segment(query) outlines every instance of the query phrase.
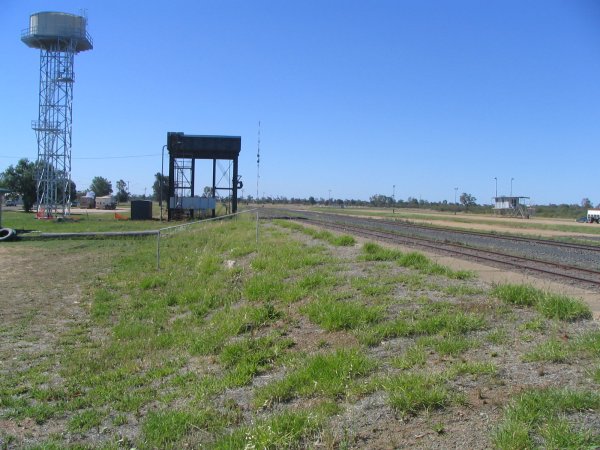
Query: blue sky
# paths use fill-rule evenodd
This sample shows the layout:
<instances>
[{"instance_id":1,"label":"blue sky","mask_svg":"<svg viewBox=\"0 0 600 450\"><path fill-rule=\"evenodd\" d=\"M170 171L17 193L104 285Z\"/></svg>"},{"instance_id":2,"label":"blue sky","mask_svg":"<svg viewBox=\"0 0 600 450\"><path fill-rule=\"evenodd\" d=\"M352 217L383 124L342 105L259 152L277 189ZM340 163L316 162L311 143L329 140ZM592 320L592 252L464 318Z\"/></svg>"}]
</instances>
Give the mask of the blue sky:
<instances>
[{"instance_id":1,"label":"blue sky","mask_svg":"<svg viewBox=\"0 0 600 450\"><path fill-rule=\"evenodd\" d=\"M87 187L94 176L127 180L133 193L150 193L154 174L161 169L161 149L168 133L242 135L240 166L245 194L256 195L256 157L258 124L261 120L260 196L324 197L366 199L375 194L396 195L397 199L417 198L454 201L454 189L474 195L480 203L490 203L498 178L498 194L509 194L512 177L514 195L530 196L533 203L579 203L584 196L599 204L600 130L600 4L595 0L534 0L258 1L79 1L4 0L0 9L1 95L0 120L0 171L24 157L35 160L38 148L29 122L37 118L39 55L20 41L20 31L28 26L29 14L41 11L87 12L94 50L76 55L73 118L72 176L79 189ZM212 172L201 168L196 183L209 185Z\"/></svg>"}]
</instances>

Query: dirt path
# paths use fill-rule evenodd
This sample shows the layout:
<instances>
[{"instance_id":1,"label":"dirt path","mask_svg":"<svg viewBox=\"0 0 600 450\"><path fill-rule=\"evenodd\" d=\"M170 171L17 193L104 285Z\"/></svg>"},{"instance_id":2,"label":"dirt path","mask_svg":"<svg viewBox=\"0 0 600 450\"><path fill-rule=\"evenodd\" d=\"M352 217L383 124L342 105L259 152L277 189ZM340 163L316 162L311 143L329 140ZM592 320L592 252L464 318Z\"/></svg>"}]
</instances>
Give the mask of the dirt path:
<instances>
[{"instance_id":1,"label":"dirt path","mask_svg":"<svg viewBox=\"0 0 600 450\"><path fill-rule=\"evenodd\" d=\"M0 248L0 258L3 267L0 274L1 310L2 331L0 335L0 352L4 364L23 353L29 354L42 352L50 348L58 333L75 320L80 320L83 312L80 304L81 292L80 278L86 263L82 255L52 254L41 248L8 246Z\"/></svg>"},{"instance_id":2,"label":"dirt path","mask_svg":"<svg viewBox=\"0 0 600 450\"><path fill-rule=\"evenodd\" d=\"M86 282L102 267L106 267L106 258L102 258L97 251L89 252L79 250L68 251L75 244L69 243L61 247L54 245L50 248L17 243L0 246L0 259L2 266L0 270L0 378L20 373L25 374L30 369L42 367L54 367L59 361L61 349L59 341L64 332L87 321L88 306L83 299ZM53 432L60 431L60 427L50 422L41 426L31 419L17 420L0 420L0 432L21 439L25 437L44 438ZM54 370L49 370L51 384L59 381L59 373ZM3 440L0 433L0 445Z\"/></svg>"}]
</instances>

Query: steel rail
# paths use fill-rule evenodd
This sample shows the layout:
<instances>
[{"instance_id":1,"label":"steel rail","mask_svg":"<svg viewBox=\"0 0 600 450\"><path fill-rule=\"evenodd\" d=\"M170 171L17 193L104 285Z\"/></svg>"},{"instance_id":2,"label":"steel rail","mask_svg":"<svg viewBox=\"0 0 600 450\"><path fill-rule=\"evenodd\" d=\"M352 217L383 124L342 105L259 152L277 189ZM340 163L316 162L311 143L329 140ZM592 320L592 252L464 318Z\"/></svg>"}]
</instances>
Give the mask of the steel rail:
<instances>
[{"instance_id":1,"label":"steel rail","mask_svg":"<svg viewBox=\"0 0 600 450\"><path fill-rule=\"evenodd\" d=\"M520 236L508 235L502 235L477 231L452 228L446 228L434 225L430 225L416 224L412 222L381 220L379 219L373 222L379 222L390 225L399 225L418 229L429 230L449 231L458 234L477 236L494 239L508 240L522 242L531 242L558 247L578 249L587 251L600 252L600 246L592 245L568 243L550 239L532 238Z\"/></svg>"},{"instance_id":2,"label":"steel rail","mask_svg":"<svg viewBox=\"0 0 600 450\"><path fill-rule=\"evenodd\" d=\"M301 213L309 217L316 215L322 217L327 217L339 221L346 219L368 223L391 225L391 226L424 230L429 231L440 231L452 233L459 235L476 236L499 240L510 241L534 243L557 247L569 248L593 252L600 252L600 245L591 245L570 243L558 241L551 239L543 239L539 238L489 233L477 231L452 228L448 228L432 225L417 224L409 221L399 220L374 219L367 217L342 215L338 214L296 210L295 213Z\"/></svg>"},{"instance_id":3,"label":"steel rail","mask_svg":"<svg viewBox=\"0 0 600 450\"><path fill-rule=\"evenodd\" d=\"M411 244L444 252L464 256L520 269L528 270L593 285L600 286L600 271L598 271L531 258L479 248L469 247L454 243L450 243L419 237L400 235L391 231L375 230L348 224L343 225L315 219L308 219L324 227L329 228L390 241L397 243ZM566 273L565 271L584 273L597 276L599 279L592 279ZM525 262L548 266L563 270L560 272L530 265ZM498 257L506 259L504 261L498 260Z\"/></svg>"}]
</instances>

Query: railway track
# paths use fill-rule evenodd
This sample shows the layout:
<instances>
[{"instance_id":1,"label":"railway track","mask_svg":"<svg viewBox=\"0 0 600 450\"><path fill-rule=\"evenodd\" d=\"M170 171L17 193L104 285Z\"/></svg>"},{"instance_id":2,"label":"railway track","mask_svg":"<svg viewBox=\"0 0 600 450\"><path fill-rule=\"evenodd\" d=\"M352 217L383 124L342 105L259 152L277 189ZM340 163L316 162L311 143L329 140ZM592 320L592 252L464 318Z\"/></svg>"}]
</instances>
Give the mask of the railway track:
<instances>
[{"instance_id":1,"label":"railway track","mask_svg":"<svg viewBox=\"0 0 600 450\"><path fill-rule=\"evenodd\" d=\"M589 251L600 253L600 246L561 242L556 240L517 236L511 235L501 235L493 233L480 232L471 230L467 230L451 229L453 233L462 235L475 236L518 242L536 243L558 247ZM409 222L401 221L403 226L415 229L428 230L445 230L441 227L432 225L421 225ZM398 224L398 221L381 220L382 223L391 224Z\"/></svg>"},{"instance_id":2,"label":"railway track","mask_svg":"<svg viewBox=\"0 0 600 450\"><path fill-rule=\"evenodd\" d=\"M503 250L500 243L514 242L522 244L552 247L556 252L583 253L590 253L592 259L597 259L600 249L595 246L589 246L560 242L544 239L532 239L486 233L458 231L443 229L443 232L458 236L476 236L491 240L493 248L483 248L460 242L458 237L454 239L440 239L435 237L410 234L407 230L442 230L437 227L428 227L400 222L348 217L302 211L285 211L289 219L301 219L322 227L368 238L427 250L440 254L457 257L530 274L537 274L545 277L594 290L600 288L600 270L576 264L560 262L560 258L546 259Z\"/></svg>"}]
</instances>

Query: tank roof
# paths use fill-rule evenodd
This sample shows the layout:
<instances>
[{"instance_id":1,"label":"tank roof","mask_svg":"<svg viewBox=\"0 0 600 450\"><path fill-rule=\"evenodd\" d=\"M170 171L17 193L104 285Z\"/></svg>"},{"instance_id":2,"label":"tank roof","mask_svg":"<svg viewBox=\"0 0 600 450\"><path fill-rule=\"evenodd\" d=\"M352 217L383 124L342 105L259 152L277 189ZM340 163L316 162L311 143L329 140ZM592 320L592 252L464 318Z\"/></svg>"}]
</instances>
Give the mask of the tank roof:
<instances>
[{"instance_id":1,"label":"tank roof","mask_svg":"<svg viewBox=\"0 0 600 450\"><path fill-rule=\"evenodd\" d=\"M73 43L75 53L93 49L93 43L91 37L86 30L87 20L85 17L69 13L50 11L43 11L31 15L30 20L29 27L21 32L21 41L31 48L36 48L46 50L50 50L67 51Z\"/></svg>"}]
</instances>

